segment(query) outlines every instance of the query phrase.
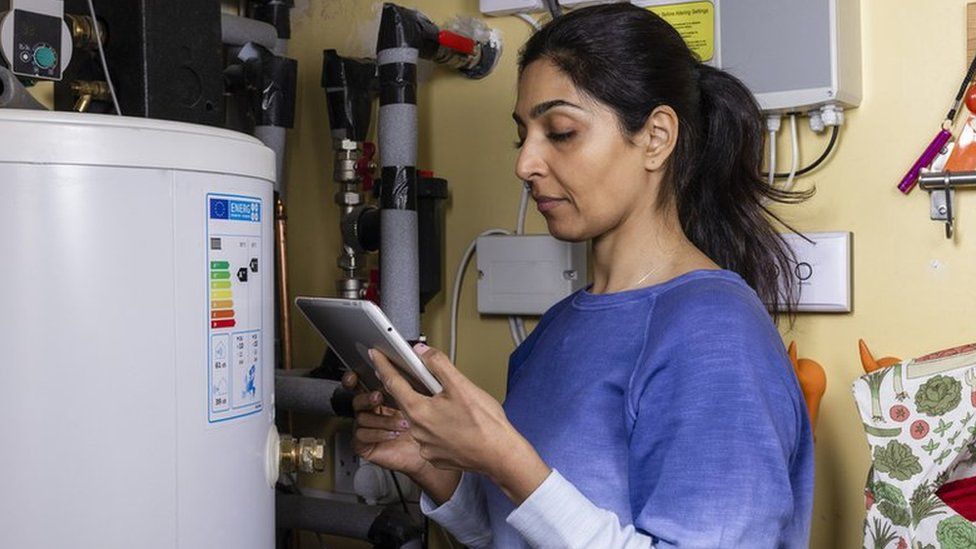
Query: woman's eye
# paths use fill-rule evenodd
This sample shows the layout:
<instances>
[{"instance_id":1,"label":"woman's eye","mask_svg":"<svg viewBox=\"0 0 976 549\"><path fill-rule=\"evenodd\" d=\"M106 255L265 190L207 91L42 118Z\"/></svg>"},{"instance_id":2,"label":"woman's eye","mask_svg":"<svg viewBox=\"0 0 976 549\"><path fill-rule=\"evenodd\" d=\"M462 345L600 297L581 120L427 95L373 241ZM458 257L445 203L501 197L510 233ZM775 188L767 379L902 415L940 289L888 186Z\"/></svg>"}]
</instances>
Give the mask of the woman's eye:
<instances>
[{"instance_id":1,"label":"woman's eye","mask_svg":"<svg viewBox=\"0 0 976 549\"><path fill-rule=\"evenodd\" d=\"M558 143L567 141L575 135L576 131L567 131L569 132L557 133L550 133L546 136L552 141Z\"/></svg>"}]
</instances>

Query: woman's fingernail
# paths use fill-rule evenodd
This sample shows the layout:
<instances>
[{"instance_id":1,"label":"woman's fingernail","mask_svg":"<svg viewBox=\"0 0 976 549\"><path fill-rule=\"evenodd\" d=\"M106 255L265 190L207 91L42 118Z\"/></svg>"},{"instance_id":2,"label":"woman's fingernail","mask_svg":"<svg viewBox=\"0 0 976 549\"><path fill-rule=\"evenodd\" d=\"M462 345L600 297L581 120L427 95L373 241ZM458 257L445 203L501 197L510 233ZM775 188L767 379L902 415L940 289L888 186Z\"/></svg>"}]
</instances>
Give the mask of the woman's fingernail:
<instances>
[{"instance_id":1,"label":"woman's fingernail","mask_svg":"<svg viewBox=\"0 0 976 549\"><path fill-rule=\"evenodd\" d=\"M373 349L369 349L368 352L369 357L372 362L375 362L375 353Z\"/></svg>"},{"instance_id":2,"label":"woman's fingernail","mask_svg":"<svg viewBox=\"0 0 976 549\"><path fill-rule=\"evenodd\" d=\"M381 399L381 395L379 392L375 392L370 395L370 401L373 403L379 403Z\"/></svg>"},{"instance_id":3,"label":"woman's fingernail","mask_svg":"<svg viewBox=\"0 0 976 549\"><path fill-rule=\"evenodd\" d=\"M402 429L409 429L409 423L405 420L403 420L399 422L398 426Z\"/></svg>"},{"instance_id":4,"label":"woman's fingernail","mask_svg":"<svg viewBox=\"0 0 976 549\"><path fill-rule=\"evenodd\" d=\"M390 439L394 439L400 436L401 433L397 431L393 431L389 432L389 437Z\"/></svg>"},{"instance_id":5,"label":"woman's fingernail","mask_svg":"<svg viewBox=\"0 0 976 549\"><path fill-rule=\"evenodd\" d=\"M417 343L413 348L414 352L419 356L423 355L430 349L427 345L423 343Z\"/></svg>"}]
</instances>

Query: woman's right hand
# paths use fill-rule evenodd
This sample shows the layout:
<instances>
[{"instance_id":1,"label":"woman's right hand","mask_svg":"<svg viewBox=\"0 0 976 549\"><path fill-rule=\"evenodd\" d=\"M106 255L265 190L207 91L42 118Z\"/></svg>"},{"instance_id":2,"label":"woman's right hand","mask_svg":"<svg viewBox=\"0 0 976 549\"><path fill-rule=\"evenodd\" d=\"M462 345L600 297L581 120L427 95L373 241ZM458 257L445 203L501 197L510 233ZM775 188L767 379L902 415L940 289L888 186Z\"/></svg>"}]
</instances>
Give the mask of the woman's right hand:
<instances>
[{"instance_id":1,"label":"woman's right hand","mask_svg":"<svg viewBox=\"0 0 976 549\"><path fill-rule=\"evenodd\" d=\"M383 468L402 472L412 477L419 475L429 465L420 455L419 446L410 435L408 422L399 410L383 405L384 396L380 391L364 392L358 388L358 376L350 371L342 377L343 388L360 392L353 398L353 408L356 415L353 442L353 448L357 455Z\"/></svg>"},{"instance_id":2,"label":"woman's right hand","mask_svg":"<svg viewBox=\"0 0 976 549\"><path fill-rule=\"evenodd\" d=\"M357 374L350 371L343 376L342 383L346 389L359 392L353 399L353 408L356 415L353 442L353 448L357 455L383 468L401 472L407 475L439 505L451 498L460 481L460 472L438 469L421 457L419 444L410 436L409 423L399 410L383 405L383 394L377 391L365 392L358 388L359 382Z\"/></svg>"}]
</instances>

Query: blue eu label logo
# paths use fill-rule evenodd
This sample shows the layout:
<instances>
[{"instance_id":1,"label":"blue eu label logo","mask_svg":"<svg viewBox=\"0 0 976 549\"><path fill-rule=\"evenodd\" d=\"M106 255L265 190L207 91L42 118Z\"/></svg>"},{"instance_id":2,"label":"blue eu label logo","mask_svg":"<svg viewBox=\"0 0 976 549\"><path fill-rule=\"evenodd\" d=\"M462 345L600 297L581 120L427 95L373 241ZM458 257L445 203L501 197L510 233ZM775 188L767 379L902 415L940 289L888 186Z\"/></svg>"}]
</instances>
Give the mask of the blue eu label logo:
<instances>
[{"instance_id":1,"label":"blue eu label logo","mask_svg":"<svg viewBox=\"0 0 976 549\"><path fill-rule=\"evenodd\" d=\"M260 202L254 202L241 200L219 199L210 199L210 218L214 219L236 221L260 222L261 218L260 214L261 206Z\"/></svg>"},{"instance_id":2,"label":"blue eu label logo","mask_svg":"<svg viewBox=\"0 0 976 549\"><path fill-rule=\"evenodd\" d=\"M229 207L228 200L222 199L210 199L210 217L213 219L228 219Z\"/></svg>"}]
</instances>

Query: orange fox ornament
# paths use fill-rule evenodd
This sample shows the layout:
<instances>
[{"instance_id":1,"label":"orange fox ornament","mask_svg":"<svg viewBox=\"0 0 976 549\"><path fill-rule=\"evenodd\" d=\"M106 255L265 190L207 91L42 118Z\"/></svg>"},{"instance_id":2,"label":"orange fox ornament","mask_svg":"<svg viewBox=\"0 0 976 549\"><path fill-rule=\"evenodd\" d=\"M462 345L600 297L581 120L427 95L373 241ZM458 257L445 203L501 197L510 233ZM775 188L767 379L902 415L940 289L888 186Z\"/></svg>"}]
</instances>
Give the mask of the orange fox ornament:
<instances>
[{"instance_id":1,"label":"orange fox ornament","mask_svg":"<svg viewBox=\"0 0 976 549\"><path fill-rule=\"evenodd\" d=\"M789 357L797 376L806 404L812 428L815 430L816 426L820 403L826 389L826 375L822 365L812 360L798 358L796 341L792 341L789 346L788 351Z\"/></svg>"}]
</instances>

